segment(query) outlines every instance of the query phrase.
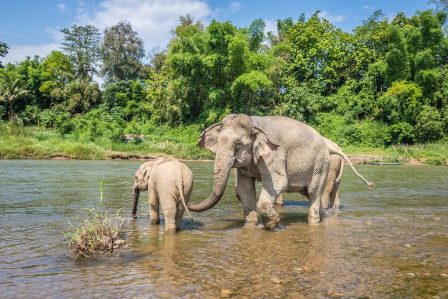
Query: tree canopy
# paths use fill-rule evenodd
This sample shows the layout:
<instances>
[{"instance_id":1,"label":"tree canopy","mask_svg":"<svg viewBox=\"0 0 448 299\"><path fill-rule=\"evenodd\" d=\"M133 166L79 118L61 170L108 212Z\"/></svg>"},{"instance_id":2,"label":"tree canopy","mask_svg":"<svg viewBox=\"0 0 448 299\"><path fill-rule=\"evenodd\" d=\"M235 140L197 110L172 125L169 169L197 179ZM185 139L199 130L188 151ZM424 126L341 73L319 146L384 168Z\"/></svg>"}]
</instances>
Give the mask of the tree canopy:
<instances>
[{"instance_id":1,"label":"tree canopy","mask_svg":"<svg viewBox=\"0 0 448 299\"><path fill-rule=\"evenodd\" d=\"M128 22L124 21L105 29L103 35L92 25L81 26L77 25L62 30L64 37L62 52L56 50L43 58L38 57L28 58L16 64L8 64L0 71L13 75L22 90L28 91L26 97L17 95L13 100L0 103L0 118L7 120L6 108L17 112L17 118L28 124L40 124L58 129L63 134L83 130L95 131L91 126L99 125L94 119L102 116L115 122L113 127L107 126L113 133L103 135L118 137L118 132L138 133L139 124L182 124L197 121L205 126L220 119L229 112L240 112L255 115L285 115L311 124L320 132L343 145L349 143L374 146L383 146L402 143L429 142L448 138L448 38L446 28L446 2L434 1L438 3L439 10L418 11L411 17L399 12L389 20L379 9L349 33L339 29L317 11L307 19L305 14L279 20L275 31L267 33L265 21L257 18L247 27L240 28L229 22L212 21L206 26L189 15L181 16L166 49L153 49L146 63L143 42ZM95 73L105 80L101 87L92 80ZM9 50L4 43L0 43L0 58ZM5 76L0 78L1 93L6 93Z\"/></svg>"}]
</instances>

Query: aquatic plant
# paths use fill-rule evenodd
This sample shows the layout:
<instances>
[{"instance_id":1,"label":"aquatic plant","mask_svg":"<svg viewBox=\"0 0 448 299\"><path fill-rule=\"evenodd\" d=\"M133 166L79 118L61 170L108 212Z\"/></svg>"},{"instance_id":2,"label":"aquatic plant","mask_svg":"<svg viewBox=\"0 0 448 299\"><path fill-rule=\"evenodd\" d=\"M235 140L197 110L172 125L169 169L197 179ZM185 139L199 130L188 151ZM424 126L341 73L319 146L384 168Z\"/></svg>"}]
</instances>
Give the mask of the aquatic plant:
<instances>
[{"instance_id":1,"label":"aquatic plant","mask_svg":"<svg viewBox=\"0 0 448 299\"><path fill-rule=\"evenodd\" d=\"M126 245L124 240L120 239L122 226L127 222L126 218L122 216L120 211L112 213L102 208L104 181L101 179L100 188L100 206L92 208L86 209L86 214L84 218L80 219L79 225L75 226L69 223L69 228L65 235L69 240L68 244L70 249L73 251L77 258L82 257L88 257L100 253L109 253L117 249L121 248Z\"/></svg>"},{"instance_id":2,"label":"aquatic plant","mask_svg":"<svg viewBox=\"0 0 448 299\"><path fill-rule=\"evenodd\" d=\"M125 241L119 238L120 237L121 229L127 220L118 213L112 214L106 211L99 210L98 208L93 208L91 209L87 209L87 217L81 221L77 227L71 225L69 231L65 234L69 239L69 248L75 253L76 257L88 257L98 253L107 253L112 252L116 249L123 247L125 245Z\"/></svg>"}]
</instances>

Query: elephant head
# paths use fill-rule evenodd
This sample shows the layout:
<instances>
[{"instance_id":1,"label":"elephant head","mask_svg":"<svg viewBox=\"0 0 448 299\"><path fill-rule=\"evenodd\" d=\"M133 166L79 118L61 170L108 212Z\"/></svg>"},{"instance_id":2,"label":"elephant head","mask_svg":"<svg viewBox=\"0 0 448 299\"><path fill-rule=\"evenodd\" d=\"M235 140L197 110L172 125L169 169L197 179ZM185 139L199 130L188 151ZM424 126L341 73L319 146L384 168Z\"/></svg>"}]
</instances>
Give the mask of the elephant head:
<instances>
[{"instance_id":1,"label":"elephant head","mask_svg":"<svg viewBox=\"0 0 448 299\"><path fill-rule=\"evenodd\" d=\"M198 145L202 148L206 148L216 153L215 157L214 172L214 184L212 194L201 203L189 206L190 210L198 212L204 211L209 209L218 203L224 192L227 183L229 172L232 167L248 167L252 163L256 164L259 158L277 149L277 145L271 142L268 137L259 127L255 126L253 122L249 116L242 114L230 114L223 119L221 123L217 123L204 130L201 135Z\"/></svg>"},{"instance_id":2,"label":"elephant head","mask_svg":"<svg viewBox=\"0 0 448 299\"><path fill-rule=\"evenodd\" d=\"M149 179L152 169L154 165L154 162L147 162L143 164L142 164L135 174L134 178L133 189L133 204L132 217L136 219L136 215L139 197L140 191L144 191L148 190L148 187Z\"/></svg>"}]
</instances>

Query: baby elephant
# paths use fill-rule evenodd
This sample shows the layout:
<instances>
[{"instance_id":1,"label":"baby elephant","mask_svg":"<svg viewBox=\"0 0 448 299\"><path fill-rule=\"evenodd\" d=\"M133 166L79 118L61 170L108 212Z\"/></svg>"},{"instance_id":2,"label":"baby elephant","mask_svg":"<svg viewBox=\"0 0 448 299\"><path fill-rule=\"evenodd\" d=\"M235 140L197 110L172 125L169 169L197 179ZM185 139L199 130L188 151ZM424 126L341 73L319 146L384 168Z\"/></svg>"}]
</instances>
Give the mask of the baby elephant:
<instances>
[{"instance_id":1,"label":"baby elephant","mask_svg":"<svg viewBox=\"0 0 448 299\"><path fill-rule=\"evenodd\" d=\"M185 209L191 218L187 205L191 195L193 180L193 176L189 167L173 158L161 157L152 161L142 164L135 174L135 178L133 188L133 204L132 217L136 218L139 195L140 191L148 191L148 198L151 224L157 224L160 222L159 215L159 202L163 211L165 218L165 231L172 233L179 229Z\"/></svg>"}]
</instances>

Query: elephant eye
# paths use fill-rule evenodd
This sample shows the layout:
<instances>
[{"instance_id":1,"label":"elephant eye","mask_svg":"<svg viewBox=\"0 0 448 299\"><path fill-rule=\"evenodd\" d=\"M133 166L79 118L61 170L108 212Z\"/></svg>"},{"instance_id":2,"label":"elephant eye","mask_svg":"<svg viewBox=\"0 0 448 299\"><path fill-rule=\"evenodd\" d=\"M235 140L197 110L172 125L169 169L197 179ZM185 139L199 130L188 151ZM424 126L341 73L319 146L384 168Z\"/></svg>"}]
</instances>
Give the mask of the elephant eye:
<instances>
[{"instance_id":1,"label":"elephant eye","mask_svg":"<svg viewBox=\"0 0 448 299\"><path fill-rule=\"evenodd\" d=\"M238 149L239 148L243 145L241 141L239 140L238 139L235 143L235 147Z\"/></svg>"}]
</instances>

